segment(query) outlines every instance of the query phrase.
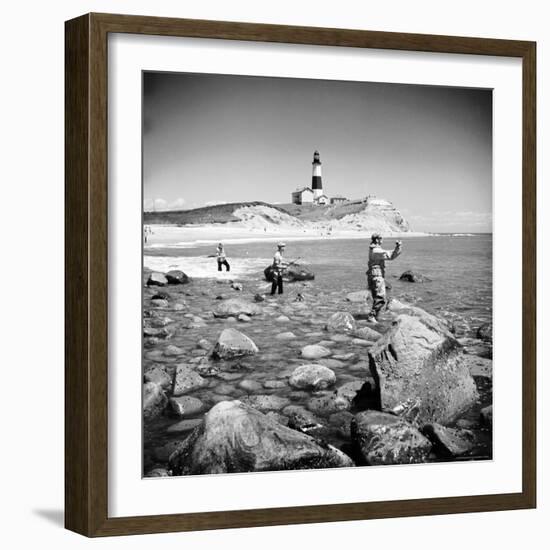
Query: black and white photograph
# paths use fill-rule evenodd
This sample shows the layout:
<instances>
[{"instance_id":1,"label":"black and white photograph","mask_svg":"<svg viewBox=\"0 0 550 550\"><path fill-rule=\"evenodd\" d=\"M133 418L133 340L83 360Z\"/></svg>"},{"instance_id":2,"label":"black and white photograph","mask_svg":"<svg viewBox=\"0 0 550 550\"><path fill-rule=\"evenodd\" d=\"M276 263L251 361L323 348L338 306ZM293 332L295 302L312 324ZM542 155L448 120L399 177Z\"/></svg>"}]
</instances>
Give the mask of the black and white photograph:
<instances>
[{"instance_id":1,"label":"black and white photograph","mask_svg":"<svg viewBox=\"0 0 550 550\"><path fill-rule=\"evenodd\" d=\"M145 71L142 75L142 196L143 200L142 275L143 477L158 477L420 464L427 469L436 462L492 460L493 454L492 426L493 378L492 343L493 303L493 91L486 89L371 82Z\"/></svg>"}]
</instances>

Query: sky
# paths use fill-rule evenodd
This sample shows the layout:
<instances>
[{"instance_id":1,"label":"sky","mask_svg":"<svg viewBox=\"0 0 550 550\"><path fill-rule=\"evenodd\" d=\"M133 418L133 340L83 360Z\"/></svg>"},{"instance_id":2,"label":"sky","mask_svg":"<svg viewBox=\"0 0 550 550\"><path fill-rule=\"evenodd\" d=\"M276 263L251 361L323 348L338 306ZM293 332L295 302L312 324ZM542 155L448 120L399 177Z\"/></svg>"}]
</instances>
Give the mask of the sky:
<instances>
[{"instance_id":1,"label":"sky","mask_svg":"<svg viewBox=\"0 0 550 550\"><path fill-rule=\"evenodd\" d=\"M317 148L321 155L324 191L328 196L339 195L354 199L371 194L391 201L409 222L413 231L448 232L489 232L492 226L492 91L483 89L244 76L173 73L143 73L143 189L145 210L167 210L191 208L218 203L256 200L271 203L289 203L292 190L311 185L312 154Z\"/></svg>"}]
</instances>

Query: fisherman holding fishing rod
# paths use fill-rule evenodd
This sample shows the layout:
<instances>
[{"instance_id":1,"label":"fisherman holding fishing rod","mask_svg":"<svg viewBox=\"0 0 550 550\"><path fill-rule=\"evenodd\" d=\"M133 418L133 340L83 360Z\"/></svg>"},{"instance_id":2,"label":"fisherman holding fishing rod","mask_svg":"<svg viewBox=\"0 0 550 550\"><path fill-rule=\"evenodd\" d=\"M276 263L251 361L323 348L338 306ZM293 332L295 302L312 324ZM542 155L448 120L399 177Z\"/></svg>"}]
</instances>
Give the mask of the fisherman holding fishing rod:
<instances>
[{"instance_id":1,"label":"fisherman holding fishing rod","mask_svg":"<svg viewBox=\"0 0 550 550\"><path fill-rule=\"evenodd\" d=\"M284 270L295 263L297 261L287 262L283 259L283 255L286 244L280 241L277 245L277 250L274 255L273 262L271 267L272 279L271 296L275 295L277 289L278 294L283 294L283 278Z\"/></svg>"}]
</instances>

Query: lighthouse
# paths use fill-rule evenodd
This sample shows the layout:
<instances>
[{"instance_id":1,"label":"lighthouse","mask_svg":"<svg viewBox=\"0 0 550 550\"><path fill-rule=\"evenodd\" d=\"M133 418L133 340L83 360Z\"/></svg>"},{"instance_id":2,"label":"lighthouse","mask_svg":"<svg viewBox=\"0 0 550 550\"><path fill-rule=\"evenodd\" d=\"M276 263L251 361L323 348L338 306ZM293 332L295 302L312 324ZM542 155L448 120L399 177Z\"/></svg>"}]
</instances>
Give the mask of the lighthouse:
<instances>
[{"instance_id":1,"label":"lighthouse","mask_svg":"<svg viewBox=\"0 0 550 550\"><path fill-rule=\"evenodd\" d=\"M320 155L317 149L314 153L312 165L312 182L313 198L315 202L323 195L322 182L322 177Z\"/></svg>"}]
</instances>

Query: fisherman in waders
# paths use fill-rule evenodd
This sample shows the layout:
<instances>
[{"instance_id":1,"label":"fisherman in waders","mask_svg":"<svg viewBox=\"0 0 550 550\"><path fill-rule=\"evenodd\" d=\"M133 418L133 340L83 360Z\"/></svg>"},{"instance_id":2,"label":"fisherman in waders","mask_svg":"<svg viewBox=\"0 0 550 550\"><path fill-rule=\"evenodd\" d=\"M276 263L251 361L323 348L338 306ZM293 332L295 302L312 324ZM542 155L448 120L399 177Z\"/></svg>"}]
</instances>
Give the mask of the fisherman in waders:
<instances>
[{"instance_id":1,"label":"fisherman in waders","mask_svg":"<svg viewBox=\"0 0 550 550\"><path fill-rule=\"evenodd\" d=\"M367 320L373 323L377 323L377 319L380 312L387 302L385 276L385 264L386 260L393 260L401 254L402 241L396 241L394 250L390 251L384 250L381 245L382 243L382 236L378 233L374 233L371 237L371 243L369 247L368 272L366 272L368 279L368 287L372 296L373 304Z\"/></svg>"},{"instance_id":2,"label":"fisherman in waders","mask_svg":"<svg viewBox=\"0 0 550 550\"><path fill-rule=\"evenodd\" d=\"M274 295L277 289L278 294L283 294L283 274L284 270L289 264L283 260L283 254L285 247L285 243L280 242L277 246L277 250L274 256L272 266L272 282L271 295Z\"/></svg>"},{"instance_id":3,"label":"fisherman in waders","mask_svg":"<svg viewBox=\"0 0 550 550\"><path fill-rule=\"evenodd\" d=\"M226 269L226 271L230 271L230 266L227 260L225 253L224 248L222 243L219 243L216 253L217 263L218 267L218 271L222 271L222 266L225 265Z\"/></svg>"}]
</instances>

